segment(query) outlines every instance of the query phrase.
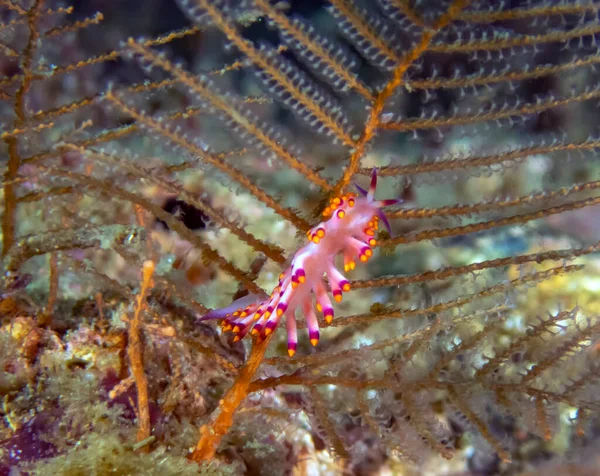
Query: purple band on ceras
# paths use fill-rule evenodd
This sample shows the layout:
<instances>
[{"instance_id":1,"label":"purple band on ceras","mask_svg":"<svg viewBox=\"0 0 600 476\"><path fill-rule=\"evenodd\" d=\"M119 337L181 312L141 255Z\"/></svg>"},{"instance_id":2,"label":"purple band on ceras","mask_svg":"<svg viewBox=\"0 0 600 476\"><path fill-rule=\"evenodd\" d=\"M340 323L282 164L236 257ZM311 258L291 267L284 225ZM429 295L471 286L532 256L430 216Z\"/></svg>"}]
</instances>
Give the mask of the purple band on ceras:
<instances>
[{"instance_id":1,"label":"purple band on ceras","mask_svg":"<svg viewBox=\"0 0 600 476\"><path fill-rule=\"evenodd\" d=\"M312 345L315 346L318 344L320 336L320 331L317 329L310 329L309 332L309 339Z\"/></svg>"},{"instance_id":2,"label":"purple band on ceras","mask_svg":"<svg viewBox=\"0 0 600 476\"><path fill-rule=\"evenodd\" d=\"M272 319L274 320L270 320L265 324L263 332L262 333L265 337L272 333L275 328L277 327L278 323L278 319Z\"/></svg>"},{"instance_id":3,"label":"purple band on ceras","mask_svg":"<svg viewBox=\"0 0 600 476\"><path fill-rule=\"evenodd\" d=\"M323 309L323 313L325 321L329 324L333 321L334 316L334 312L333 308L329 307Z\"/></svg>"}]
</instances>

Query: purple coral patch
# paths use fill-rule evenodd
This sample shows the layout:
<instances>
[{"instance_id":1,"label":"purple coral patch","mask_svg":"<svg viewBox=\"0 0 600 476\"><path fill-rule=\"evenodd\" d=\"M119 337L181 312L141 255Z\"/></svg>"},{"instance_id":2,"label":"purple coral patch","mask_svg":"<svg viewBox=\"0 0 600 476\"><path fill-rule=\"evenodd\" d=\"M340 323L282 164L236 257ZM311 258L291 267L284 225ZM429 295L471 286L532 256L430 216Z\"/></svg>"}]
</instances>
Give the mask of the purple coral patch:
<instances>
[{"instance_id":1,"label":"purple coral patch","mask_svg":"<svg viewBox=\"0 0 600 476\"><path fill-rule=\"evenodd\" d=\"M21 464L55 456L58 452L56 447L48 441L55 418L44 414L39 414L30 420L20 428L10 437L0 442L0 446L4 451L4 456L0 463L0 476L8 475L13 467L17 467Z\"/></svg>"}]
</instances>

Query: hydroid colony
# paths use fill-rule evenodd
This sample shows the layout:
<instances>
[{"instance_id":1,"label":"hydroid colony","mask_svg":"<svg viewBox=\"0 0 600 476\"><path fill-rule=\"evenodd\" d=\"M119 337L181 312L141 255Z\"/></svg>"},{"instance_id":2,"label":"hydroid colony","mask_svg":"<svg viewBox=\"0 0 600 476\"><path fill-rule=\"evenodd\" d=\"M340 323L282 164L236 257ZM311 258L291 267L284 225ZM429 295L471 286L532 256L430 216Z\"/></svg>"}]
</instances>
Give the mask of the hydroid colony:
<instances>
[{"instance_id":1,"label":"hydroid colony","mask_svg":"<svg viewBox=\"0 0 600 476\"><path fill-rule=\"evenodd\" d=\"M91 0L75 4L93 9L88 15L50 0L0 0L0 95L3 150L2 243L4 280L1 295L4 414L2 465L17 465L11 455L27 455L43 474L65 474L75 467L102 474L101 464L174 462L170 468L187 468L186 458L230 466L235 474L263 467L283 475L314 461L334 472L373 473L407 464L440 469L440 457L482 473L514 472L540 465L539 454L552 455L558 463L568 452L597 448L598 378L597 236L587 247L571 237L577 230L546 219L579 209L592 225L598 190L599 4L585 1L330 0L307 10L309 2L202 0L163 1L168 13L182 13L177 27L124 30L145 18L140 2L124 2L102 15ZM373 190L348 193L359 175L370 176L376 165L381 198L395 198L383 186L408 187L411 204L385 209L395 237L386 233ZM163 203L166 196L185 202L206 219L204 231L193 230ZM235 337L196 317L227 317L223 328L237 331ZM306 326L315 348L295 336ZM84 46L87 30L96 49ZM233 301L227 310L209 310ZM155 230L156 218L168 226Z\"/></svg>"}]
</instances>

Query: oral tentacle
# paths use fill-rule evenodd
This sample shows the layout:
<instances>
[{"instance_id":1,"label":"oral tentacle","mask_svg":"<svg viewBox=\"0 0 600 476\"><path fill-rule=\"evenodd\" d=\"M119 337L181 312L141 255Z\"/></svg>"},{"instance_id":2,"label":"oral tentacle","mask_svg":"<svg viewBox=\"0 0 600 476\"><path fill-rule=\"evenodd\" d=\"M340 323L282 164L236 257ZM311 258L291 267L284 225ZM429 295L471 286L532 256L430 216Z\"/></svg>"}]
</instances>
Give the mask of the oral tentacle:
<instances>
[{"instance_id":1,"label":"oral tentacle","mask_svg":"<svg viewBox=\"0 0 600 476\"><path fill-rule=\"evenodd\" d=\"M398 204L403 202L403 200L399 199L385 199L383 200L375 201L374 204L377 208L382 208L393 205Z\"/></svg>"},{"instance_id":2,"label":"oral tentacle","mask_svg":"<svg viewBox=\"0 0 600 476\"><path fill-rule=\"evenodd\" d=\"M354 185L357 190L361 196L366 197L368 193L368 191L359 185L355 183L354 184Z\"/></svg>"},{"instance_id":3,"label":"oral tentacle","mask_svg":"<svg viewBox=\"0 0 600 476\"><path fill-rule=\"evenodd\" d=\"M377 184L377 177L376 168L373 168L370 185L368 192L366 197L369 202L373 201Z\"/></svg>"},{"instance_id":4,"label":"oral tentacle","mask_svg":"<svg viewBox=\"0 0 600 476\"><path fill-rule=\"evenodd\" d=\"M387 230L390 236L392 236L392 232L390 224L385 214L382 210L379 210L378 213L379 218L380 218Z\"/></svg>"}]
</instances>

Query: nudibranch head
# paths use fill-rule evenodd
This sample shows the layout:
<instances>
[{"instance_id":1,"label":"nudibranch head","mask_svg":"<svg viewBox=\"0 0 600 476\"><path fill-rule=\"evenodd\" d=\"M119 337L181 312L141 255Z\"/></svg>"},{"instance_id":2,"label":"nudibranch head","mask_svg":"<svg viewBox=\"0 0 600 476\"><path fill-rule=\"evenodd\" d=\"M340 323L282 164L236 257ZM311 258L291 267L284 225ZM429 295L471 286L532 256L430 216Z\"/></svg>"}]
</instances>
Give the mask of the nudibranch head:
<instances>
[{"instance_id":1,"label":"nudibranch head","mask_svg":"<svg viewBox=\"0 0 600 476\"><path fill-rule=\"evenodd\" d=\"M288 338L288 355L293 356L297 349L296 309L300 309L306 320L310 342L314 346L318 344L320 334L316 311L321 313L326 323L332 323L334 312L323 275L327 275L331 293L336 302L341 302L344 292L350 291L350 284L343 274L335 267L335 257L343 252L344 272L355 269L356 261L366 262L373 256L373 248L378 243L374 237L380 221L391 231L382 208L401 202L397 199L385 200L374 200L377 181L376 169L373 170L370 186L368 191L357 185L358 195L348 194L333 198L323 212L325 220L307 232L308 242L295 253L290 265L279 277L279 282L269 296L245 296L227 308L211 312L201 319L222 319L222 330L236 333L234 341L242 339L247 333L264 338L276 329L281 319L285 316Z\"/></svg>"}]
</instances>

